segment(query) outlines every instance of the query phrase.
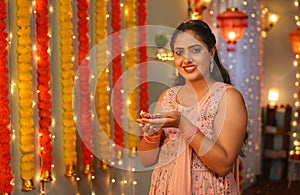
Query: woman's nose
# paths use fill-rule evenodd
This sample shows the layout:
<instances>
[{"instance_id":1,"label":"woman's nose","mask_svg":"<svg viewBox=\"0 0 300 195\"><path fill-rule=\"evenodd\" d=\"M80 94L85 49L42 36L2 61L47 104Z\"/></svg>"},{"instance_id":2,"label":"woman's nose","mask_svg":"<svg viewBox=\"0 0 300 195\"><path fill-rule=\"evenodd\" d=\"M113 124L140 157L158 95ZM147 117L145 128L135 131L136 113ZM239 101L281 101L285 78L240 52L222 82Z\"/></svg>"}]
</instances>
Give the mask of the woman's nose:
<instances>
[{"instance_id":1,"label":"woman's nose","mask_svg":"<svg viewBox=\"0 0 300 195\"><path fill-rule=\"evenodd\" d=\"M185 63L189 63L193 61L192 60L191 57L187 54L185 55L184 56L184 61Z\"/></svg>"}]
</instances>

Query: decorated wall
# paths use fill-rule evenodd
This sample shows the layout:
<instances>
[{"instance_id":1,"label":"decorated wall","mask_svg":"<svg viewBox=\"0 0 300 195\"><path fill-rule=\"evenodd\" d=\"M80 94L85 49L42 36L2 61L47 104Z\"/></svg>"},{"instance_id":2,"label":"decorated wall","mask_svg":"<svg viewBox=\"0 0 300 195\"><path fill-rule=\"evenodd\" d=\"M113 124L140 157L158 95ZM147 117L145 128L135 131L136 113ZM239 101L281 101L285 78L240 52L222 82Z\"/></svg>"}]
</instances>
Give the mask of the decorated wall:
<instances>
[{"instance_id":1,"label":"decorated wall","mask_svg":"<svg viewBox=\"0 0 300 195\"><path fill-rule=\"evenodd\" d=\"M135 171L130 162L131 158L135 159L136 148L139 138L138 128L135 119L140 109L148 110L147 60L146 33L145 27L147 15L146 5L145 1L43 1L2 1L1 7L2 25L3 84L3 118L3 139L1 145L2 152L1 159L1 187L0 192L4 194L49 194L53 193L76 194L90 194L98 192L117 193L122 193L127 190L134 191L136 186L144 187L142 183L137 184L137 180L132 177L123 177L119 170L114 173L113 169ZM109 175L103 177L104 181L98 181L97 171L110 169ZM107 188L97 184L108 182ZM115 184L117 192L111 190ZM136 68L138 63L145 65ZM122 75L127 70L128 76ZM120 30L132 28L125 32ZM128 164L122 163L125 158ZM137 31L136 26L142 26Z\"/></svg>"},{"instance_id":2,"label":"decorated wall","mask_svg":"<svg viewBox=\"0 0 300 195\"><path fill-rule=\"evenodd\" d=\"M154 40L157 33L163 33L169 38L178 23L189 18L186 1L169 1L121 0L80 0L76 1L66 0L55 1L47 0L25 1L21 0L11 1L2 0L0 4L1 90L1 128L0 193L7 194L146 194L149 184L151 168L146 169L141 166L136 155L136 148L141 136L135 120L138 116L140 110L151 110L160 91L172 85L175 72L172 62L159 60L156 56L157 46ZM260 1L221 1L214 0L203 12L203 19L210 24L218 39L218 51L224 64L231 74L233 84L244 94L249 114L249 123L248 127L249 137L245 150L247 157L242 162L241 176L244 186L251 186L260 170L260 89L263 65L262 57L261 18L261 8ZM227 51L228 46L218 27L217 15L233 5L248 15L248 24L243 37L235 44L235 51Z\"/></svg>"}]
</instances>

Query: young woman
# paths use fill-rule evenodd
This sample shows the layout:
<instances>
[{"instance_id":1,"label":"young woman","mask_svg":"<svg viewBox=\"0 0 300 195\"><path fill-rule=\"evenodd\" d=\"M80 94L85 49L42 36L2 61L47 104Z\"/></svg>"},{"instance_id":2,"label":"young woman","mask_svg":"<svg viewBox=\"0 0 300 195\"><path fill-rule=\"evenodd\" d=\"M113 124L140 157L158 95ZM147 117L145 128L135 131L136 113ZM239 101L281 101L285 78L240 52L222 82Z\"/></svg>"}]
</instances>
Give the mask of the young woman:
<instances>
[{"instance_id":1,"label":"young woman","mask_svg":"<svg viewBox=\"0 0 300 195\"><path fill-rule=\"evenodd\" d=\"M174 63L179 74L177 85L168 89L161 94L154 112L162 114L162 117L142 118L138 120L145 134L138 147L138 154L143 166L155 166L152 176L149 194L187 195L192 194L239 194L238 180L234 173L237 161L246 135L247 113L242 94L231 85L228 73L220 63L216 49L216 39L208 25L200 20L190 20L179 25L173 35L170 46L174 53Z\"/></svg>"}]
</instances>

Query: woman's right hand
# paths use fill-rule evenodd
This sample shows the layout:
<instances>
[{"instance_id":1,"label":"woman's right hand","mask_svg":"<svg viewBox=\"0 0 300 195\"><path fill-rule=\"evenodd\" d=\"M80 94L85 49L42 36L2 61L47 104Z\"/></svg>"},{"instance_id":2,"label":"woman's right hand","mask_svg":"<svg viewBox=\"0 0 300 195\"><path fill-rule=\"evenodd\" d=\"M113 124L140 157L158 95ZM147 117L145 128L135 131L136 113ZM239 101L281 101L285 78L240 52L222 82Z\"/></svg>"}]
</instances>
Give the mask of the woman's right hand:
<instances>
[{"instance_id":1,"label":"woman's right hand","mask_svg":"<svg viewBox=\"0 0 300 195\"><path fill-rule=\"evenodd\" d=\"M145 118L139 119L139 123L145 125L149 125L150 130L152 130L152 126L154 129L168 128L167 127L179 128L182 118L182 113L178 111L172 111L164 113L161 117L155 118Z\"/></svg>"},{"instance_id":2,"label":"woman's right hand","mask_svg":"<svg viewBox=\"0 0 300 195\"><path fill-rule=\"evenodd\" d=\"M149 120L157 120L155 119L147 119L141 118L143 119L137 119L137 123L138 121L140 128L141 126L141 131L147 134L147 135L158 134L162 132L162 130L161 126L157 125L155 125L151 124Z\"/></svg>"}]
</instances>

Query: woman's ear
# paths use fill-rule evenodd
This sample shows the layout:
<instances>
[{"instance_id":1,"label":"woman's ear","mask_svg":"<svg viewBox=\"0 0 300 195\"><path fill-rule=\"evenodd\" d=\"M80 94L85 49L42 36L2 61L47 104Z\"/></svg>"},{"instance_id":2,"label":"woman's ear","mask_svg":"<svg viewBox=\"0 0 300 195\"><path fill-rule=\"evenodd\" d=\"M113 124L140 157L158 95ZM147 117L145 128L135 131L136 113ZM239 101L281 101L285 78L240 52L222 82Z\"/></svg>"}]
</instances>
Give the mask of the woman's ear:
<instances>
[{"instance_id":1,"label":"woman's ear","mask_svg":"<svg viewBox=\"0 0 300 195\"><path fill-rule=\"evenodd\" d=\"M215 45L210 51L210 54L212 58L213 60L215 55L216 49Z\"/></svg>"}]
</instances>

